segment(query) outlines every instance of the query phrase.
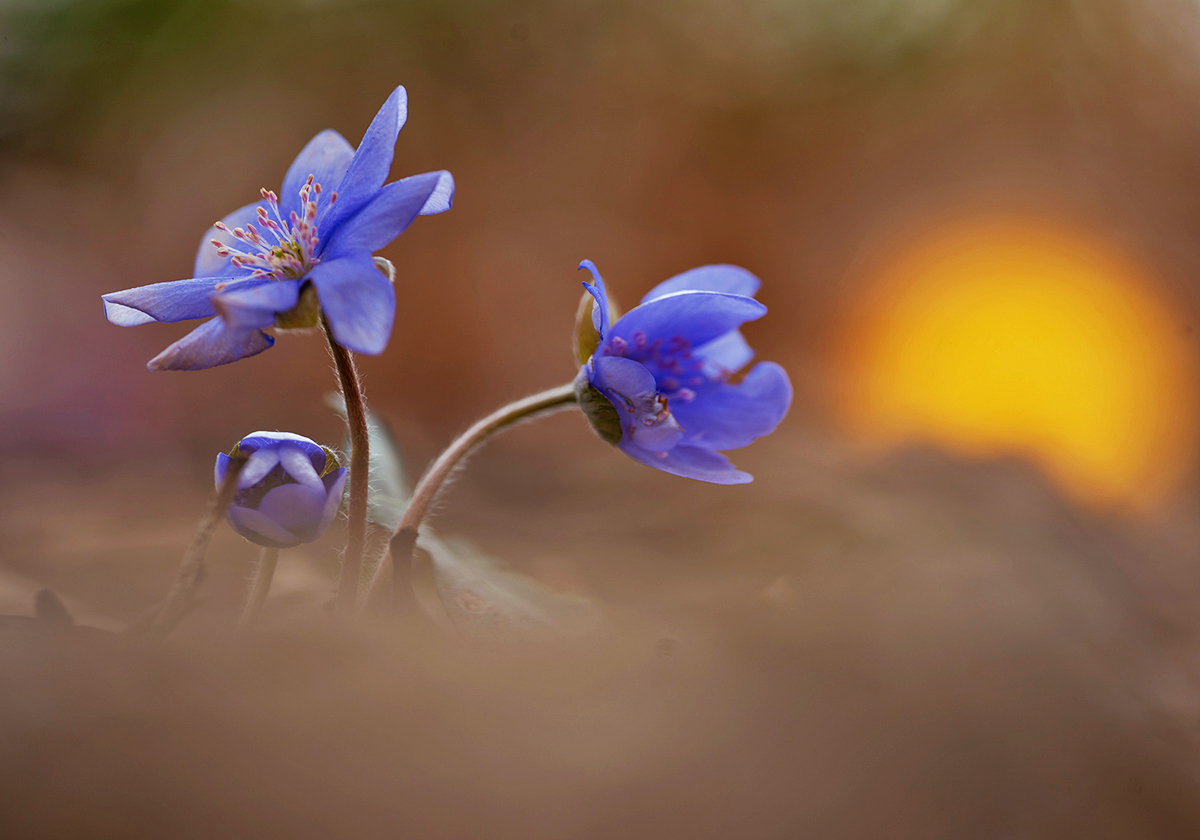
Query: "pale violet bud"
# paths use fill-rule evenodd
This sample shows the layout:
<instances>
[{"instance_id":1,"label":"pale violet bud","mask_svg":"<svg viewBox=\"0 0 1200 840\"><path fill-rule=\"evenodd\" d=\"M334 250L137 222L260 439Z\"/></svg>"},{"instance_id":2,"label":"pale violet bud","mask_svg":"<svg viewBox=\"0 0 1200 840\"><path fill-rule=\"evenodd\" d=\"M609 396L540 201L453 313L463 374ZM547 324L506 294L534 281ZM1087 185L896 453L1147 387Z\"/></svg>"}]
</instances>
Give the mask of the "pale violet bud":
<instances>
[{"instance_id":1,"label":"pale violet bud","mask_svg":"<svg viewBox=\"0 0 1200 840\"><path fill-rule=\"evenodd\" d=\"M314 541L324 534L336 516L342 502L347 470L339 466L333 452L307 438L293 433L260 431L245 437L235 446L232 454L239 453L249 457L239 478L237 491L226 517L235 531L252 542L271 548L287 548ZM221 453L216 457L215 482L220 486L230 463L230 456Z\"/></svg>"}]
</instances>

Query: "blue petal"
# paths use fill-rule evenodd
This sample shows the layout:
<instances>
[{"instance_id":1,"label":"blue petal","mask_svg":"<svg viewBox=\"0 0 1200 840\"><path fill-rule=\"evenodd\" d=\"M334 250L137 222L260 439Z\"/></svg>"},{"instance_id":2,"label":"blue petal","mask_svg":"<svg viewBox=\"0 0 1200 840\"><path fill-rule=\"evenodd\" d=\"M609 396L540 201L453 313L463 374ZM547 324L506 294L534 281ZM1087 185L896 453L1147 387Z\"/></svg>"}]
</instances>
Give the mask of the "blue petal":
<instances>
[{"instance_id":1,"label":"blue petal","mask_svg":"<svg viewBox=\"0 0 1200 840\"><path fill-rule=\"evenodd\" d=\"M755 352L748 344L740 331L734 330L693 350L693 356L704 363L704 372L711 378L718 378L723 375L740 370L753 360Z\"/></svg>"},{"instance_id":2,"label":"blue petal","mask_svg":"<svg viewBox=\"0 0 1200 840\"><path fill-rule=\"evenodd\" d=\"M642 299L642 304L678 291L701 291L718 292L753 297L761 286L761 281L749 271L738 266L723 264L716 264L694 268L674 276L655 287Z\"/></svg>"},{"instance_id":3,"label":"blue petal","mask_svg":"<svg viewBox=\"0 0 1200 840\"><path fill-rule=\"evenodd\" d=\"M299 484L324 494L325 490L324 484L307 454L302 448L291 443L284 443L279 446L279 461L286 473Z\"/></svg>"},{"instance_id":4,"label":"blue petal","mask_svg":"<svg viewBox=\"0 0 1200 840\"><path fill-rule=\"evenodd\" d=\"M326 460L325 451L314 441L306 437L293 433L273 431L258 431L244 437L239 443L239 448L244 452L252 452L262 448L277 447L283 443L294 445L303 450L308 456L313 466L318 472L324 469Z\"/></svg>"},{"instance_id":5,"label":"blue petal","mask_svg":"<svg viewBox=\"0 0 1200 840\"><path fill-rule=\"evenodd\" d=\"M327 496L323 489L315 490L301 484L285 484L274 488L266 493L257 507L257 511L269 520L292 534L302 543L311 542L321 535L318 529L323 519Z\"/></svg>"},{"instance_id":6,"label":"blue petal","mask_svg":"<svg viewBox=\"0 0 1200 840\"><path fill-rule=\"evenodd\" d=\"M301 281L297 280L267 281L249 288L220 292L212 296L212 305L228 326L235 328L263 328L273 326L276 313L284 312L295 306L298 300Z\"/></svg>"},{"instance_id":7,"label":"blue petal","mask_svg":"<svg viewBox=\"0 0 1200 840\"><path fill-rule=\"evenodd\" d=\"M214 480L215 486L219 488L224 478L231 460L225 453L217 453L214 469Z\"/></svg>"},{"instance_id":8,"label":"blue petal","mask_svg":"<svg viewBox=\"0 0 1200 840\"><path fill-rule=\"evenodd\" d=\"M592 261L586 259L580 262L578 269L587 269L593 277L593 284L583 283L584 288L591 294L594 299L592 311L593 326L599 334L602 340L607 337L609 330L610 307L608 302L606 288L598 270Z\"/></svg>"},{"instance_id":9,"label":"blue petal","mask_svg":"<svg viewBox=\"0 0 1200 840\"><path fill-rule=\"evenodd\" d=\"M235 268L231 262L232 257L220 257L211 242L215 239L231 247L242 249L242 245L230 233L219 231L215 226L209 228L201 240L197 251L193 273L195 277L214 277L245 276L250 270ZM261 200L235 210L220 221L231 230L256 221L258 208L270 209L265 201Z\"/></svg>"},{"instance_id":10,"label":"blue petal","mask_svg":"<svg viewBox=\"0 0 1200 840\"><path fill-rule=\"evenodd\" d=\"M658 394L654 377L641 363L621 357L602 356L593 358L589 378L592 386L606 396L616 409L621 419L623 440L647 450L660 451L670 450L683 436L683 432L676 420L667 411Z\"/></svg>"},{"instance_id":11,"label":"blue petal","mask_svg":"<svg viewBox=\"0 0 1200 840\"><path fill-rule=\"evenodd\" d=\"M740 384L734 385L725 384L702 390L693 401L672 400L670 408L686 432L681 444L719 450L737 449L748 445L756 439L772 432L787 413L792 400L792 388L787 374L782 367L772 362L762 362L755 366Z\"/></svg>"},{"instance_id":12,"label":"blue petal","mask_svg":"<svg viewBox=\"0 0 1200 840\"><path fill-rule=\"evenodd\" d=\"M328 237L345 221L361 210L384 183L389 173L394 154L395 143L407 116L407 96L403 86L396 88L385 102L368 128L354 155L338 188L338 199L321 222L322 233Z\"/></svg>"},{"instance_id":13,"label":"blue petal","mask_svg":"<svg viewBox=\"0 0 1200 840\"><path fill-rule=\"evenodd\" d=\"M593 358L589 375L589 379L593 387L602 392L613 391L631 400L643 399L647 396L652 396L658 391L654 376L641 364L630 359L612 356L599 356Z\"/></svg>"},{"instance_id":14,"label":"blue petal","mask_svg":"<svg viewBox=\"0 0 1200 840\"><path fill-rule=\"evenodd\" d=\"M719 293L694 291L673 293L639 305L624 315L614 324L606 341L610 342L615 336L634 344L634 334L641 333L651 342L659 338L666 340L679 336L695 348L721 336L745 322L759 318L767 312L766 307L749 297Z\"/></svg>"},{"instance_id":15,"label":"blue petal","mask_svg":"<svg viewBox=\"0 0 1200 840\"><path fill-rule=\"evenodd\" d=\"M291 548L302 542L294 535L274 522L268 517L256 510L235 505L229 508L226 516L227 520L236 532L248 540L260 545L276 548Z\"/></svg>"},{"instance_id":16,"label":"blue petal","mask_svg":"<svg viewBox=\"0 0 1200 840\"><path fill-rule=\"evenodd\" d=\"M103 295L106 316L111 323L122 326L136 326L157 321L170 323L213 316L215 312L210 302L210 297L217 283L229 281L234 278L202 277L146 285Z\"/></svg>"},{"instance_id":17,"label":"blue petal","mask_svg":"<svg viewBox=\"0 0 1200 840\"><path fill-rule=\"evenodd\" d=\"M386 246L404 231L431 200L449 172L431 172L402 179L386 186L377 192L372 200L358 213L344 222L329 239L321 254L324 258L333 259L354 252L375 252Z\"/></svg>"},{"instance_id":18,"label":"blue petal","mask_svg":"<svg viewBox=\"0 0 1200 840\"><path fill-rule=\"evenodd\" d=\"M329 323L334 339L343 347L361 353L377 355L385 349L390 336L395 313L395 294L392 284L377 268L370 254L357 254L319 263L309 275L317 289L320 305Z\"/></svg>"},{"instance_id":19,"label":"blue petal","mask_svg":"<svg viewBox=\"0 0 1200 840\"><path fill-rule=\"evenodd\" d=\"M437 185L419 212L420 215L430 215L445 212L452 207L455 190L455 185L453 177L449 171L440 171Z\"/></svg>"},{"instance_id":20,"label":"blue petal","mask_svg":"<svg viewBox=\"0 0 1200 840\"><path fill-rule=\"evenodd\" d=\"M683 477L723 485L746 484L754 480L750 474L738 470L720 453L705 449L683 445L679 445L667 452L649 452L633 444L623 442L617 446L628 456L646 465L662 471Z\"/></svg>"},{"instance_id":21,"label":"blue petal","mask_svg":"<svg viewBox=\"0 0 1200 840\"><path fill-rule=\"evenodd\" d=\"M265 478L279 465L280 457L278 449L269 447L252 452L239 477L238 484L238 489L247 489L257 484Z\"/></svg>"},{"instance_id":22,"label":"blue petal","mask_svg":"<svg viewBox=\"0 0 1200 840\"><path fill-rule=\"evenodd\" d=\"M345 467L335 470L324 478L328 486L326 502L317 531L318 537L325 532L332 523L342 505L345 484L348 472Z\"/></svg>"},{"instance_id":23,"label":"blue petal","mask_svg":"<svg viewBox=\"0 0 1200 840\"><path fill-rule=\"evenodd\" d=\"M318 217L327 206L330 195L338 190L354 154L354 149L338 132L328 129L316 135L305 147L295 159L284 178L279 196L283 219L288 220L290 212L300 212L299 190L306 184L309 175L314 175L314 182L322 185L322 193L318 200Z\"/></svg>"},{"instance_id":24,"label":"blue petal","mask_svg":"<svg viewBox=\"0 0 1200 840\"><path fill-rule=\"evenodd\" d=\"M274 338L256 329L240 330L227 327L221 318L215 318L206 322L170 346L148 363L148 370L201 370L229 363L264 351L274 345Z\"/></svg>"}]
</instances>

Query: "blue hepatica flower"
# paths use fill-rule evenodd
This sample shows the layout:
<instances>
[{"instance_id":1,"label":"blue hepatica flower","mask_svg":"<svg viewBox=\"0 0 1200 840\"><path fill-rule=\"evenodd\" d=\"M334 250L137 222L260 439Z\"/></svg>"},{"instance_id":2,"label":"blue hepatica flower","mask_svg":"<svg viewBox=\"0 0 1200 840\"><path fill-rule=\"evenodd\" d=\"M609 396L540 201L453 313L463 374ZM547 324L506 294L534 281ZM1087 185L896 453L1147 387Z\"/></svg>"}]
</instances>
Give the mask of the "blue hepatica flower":
<instances>
[{"instance_id":1,"label":"blue hepatica flower","mask_svg":"<svg viewBox=\"0 0 1200 840\"><path fill-rule=\"evenodd\" d=\"M783 368L772 362L758 362L735 385L733 376L748 365L755 355L737 328L766 314L766 307L752 298L761 282L747 270L731 265L702 266L675 276L652 289L636 307L612 323L604 282L592 262L585 259L580 266L590 271L595 282L583 284L594 299L591 319L600 340L575 381L581 404L598 433L637 461L668 473L718 484L748 484L753 476L736 469L718 450L738 449L773 431L788 411L792 396L791 383Z\"/></svg>"},{"instance_id":2,"label":"blue hepatica flower","mask_svg":"<svg viewBox=\"0 0 1200 840\"><path fill-rule=\"evenodd\" d=\"M226 517L234 530L247 539L260 545L276 548L287 548L314 541L324 534L336 516L342 502L347 469L338 467L331 453L306 437L290 433L260 431L243 438L234 450L249 457L239 477L238 488ZM216 484L219 488L229 467L230 457L222 453L217 456L214 473Z\"/></svg>"},{"instance_id":3,"label":"blue hepatica flower","mask_svg":"<svg viewBox=\"0 0 1200 840\"><path fill-rule=\"evenodd\" d=\"M337 132L327 129L312 139L288 169L279 195L264 189L260 200L234 211L210 229L202 240L192 278L149 285L103 295L106 314L111 323L126 326L214 317L149 361L148 369L198 370L228 363L265 351L275 342L266 327L315 327L318 310L327 318L334 339L345 348L368 354L381 354L390 338L396 299L390 280L377 267L371 254L389 244L419 215L443 212L451 207L455 182L448 171L428 172L384 185L392 162L395 143L407 116L406 91L398 86L380 109L356 150Z\"/></svg>"}]
</instances>

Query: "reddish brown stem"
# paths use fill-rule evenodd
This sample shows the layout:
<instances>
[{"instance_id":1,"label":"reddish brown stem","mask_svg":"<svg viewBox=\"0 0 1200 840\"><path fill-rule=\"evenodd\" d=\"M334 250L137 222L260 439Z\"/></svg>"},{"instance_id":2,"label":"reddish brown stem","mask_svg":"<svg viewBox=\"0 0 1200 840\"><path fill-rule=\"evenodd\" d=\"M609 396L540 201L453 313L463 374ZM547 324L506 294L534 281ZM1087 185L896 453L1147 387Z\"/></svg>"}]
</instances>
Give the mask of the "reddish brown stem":
<instances>
[{"instance_id":1,"label":"reddish brown stem","mask_svg":"<svg viewBox=\"0 0 1200 840\"><path fill-rule=\"evenodd\" d=\"M231 456L225 475L199 522L184 556L175 580L165 599L150 623L149 634L162 638L169 634L195 604L196 592L204 577L204 558L206 550L217 524L229 508L237 490L238 480L248 457L239 453Z\"/></svg>"},{"instance_id":2,"label":"reddish brown stem","mask_svg":"<svg viewBox=\"0 0 1200 840\"><path fill-rule=\"evenodd\" d=\"M369 434L364 397L352 354L334 340L328 321L322 315L322 323L335 364L346 409L347 423L351 446L351 458L349 468L349 499L347 547L343 558L336 597L336 612L345 616L353 611L357 596L362 560L366 538L369 482Z\"/></svg>"},{"instance_id":3,"label":"reddish brown stem","mask_svg":"<svg viewBox=\"0 0 1200 840\"><path fill-rule=\"evenodd\" d=\"M419 529L447 479L467 455L494 434L526 419L577 404L573 384L569 383L517 401L501 408L479 421L461 435L437 458L418 482L391 542L392 563L382 562L376 570L368 592L368 601L373 601L383 592L390 572L395 581L394 596L398 604L408 601L408 593L402 589L409 577L407 571L410 567Z\"/></svg>"}]
</instances>

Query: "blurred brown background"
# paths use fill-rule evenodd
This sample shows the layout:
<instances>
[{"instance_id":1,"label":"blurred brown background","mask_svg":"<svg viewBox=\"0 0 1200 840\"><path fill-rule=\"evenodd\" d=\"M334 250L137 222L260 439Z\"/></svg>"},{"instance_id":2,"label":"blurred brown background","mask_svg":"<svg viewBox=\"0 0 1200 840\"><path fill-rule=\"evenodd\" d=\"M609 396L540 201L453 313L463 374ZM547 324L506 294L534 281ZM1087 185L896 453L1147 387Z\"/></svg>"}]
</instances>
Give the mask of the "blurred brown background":
<instances>
[{"instance_id":1,"label":"blurred brown background","mask_svg":"<svg viewBox=\"0 0 1200 840\"><path fill-rule=\"evenodd\" d=\"M208 602L166 650L21 635L0 645L0 834L16 837L615 837L1200 837L1200 514L1191 443L1171 455L1181 466L1171 492L1141 511L1082 505L1021 457L961 458L929 440L900 451L861 450L841 417L844 336L877 261L912 231L975 213L1062 219L1134 260L1170 322L1161 341L1193 371L1200 270L1200 9L1192 0L676 0L661 2L3 0L0 12L0 613L27 613L37 587L53 586L82 623L117 629L162 596L210 484L212 456L254 429L286 429L336 444L343 431L321 400L334 383L319 336L283 336L269 353L209 372L148 374L143 364L191 325L116 328L103 320L100 293L189 275L200 233L263 186L276 188L293 156L316 131L333 126L355 143L390 89L404 83L410 104L392 175L450 168L458 185L453 211L420 220L384 253L396 264L399 305L391 347L361 362L371 406L393 425L414 473L458 429L505 400L568 380L578 260L591 257L627 307L659 280L703 262L737 262L763 277L768 316L746 330L756 349L791 372L797 401L779 432L732 458L757 476L750 488L702 487L625 461L569 414L514 431L475 459L436 523L550 588L587 597L606 618L583 640L515 645L442 638L421 623L358 632L331 627L322 612L343 533L290 553L261 635L238 639L229 631L253 549L224 529L212 547ZM1186 377L1164 404L1192 406Z\"/></svg>"}]
</instances>

